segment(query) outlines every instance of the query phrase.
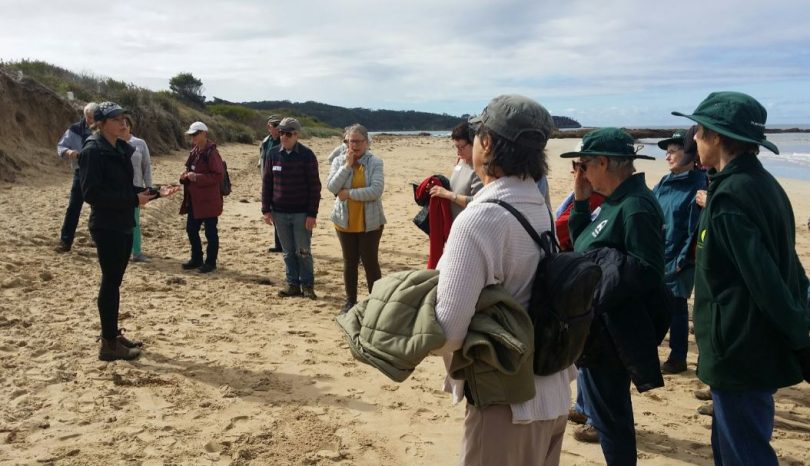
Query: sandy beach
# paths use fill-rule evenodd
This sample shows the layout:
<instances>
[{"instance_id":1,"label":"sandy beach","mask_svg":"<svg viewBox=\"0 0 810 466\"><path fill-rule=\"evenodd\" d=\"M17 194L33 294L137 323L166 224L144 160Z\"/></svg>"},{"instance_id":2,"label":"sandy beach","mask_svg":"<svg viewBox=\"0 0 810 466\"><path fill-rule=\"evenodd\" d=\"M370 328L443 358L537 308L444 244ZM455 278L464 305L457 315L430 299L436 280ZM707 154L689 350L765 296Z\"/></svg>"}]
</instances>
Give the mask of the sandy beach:
<instances>
[{"instance_id":1,"label":"sandy beach","mask_svg":"<svg viewBox=\"0 0 810 466\"><path fill-rule=\"evenodd\" d=\"M99 326L96 299L100 272L87 228L89 206L85 205L72 252L54 253L70 187L68 168L0 188L0 464L59 464L218 465L269 464L448 465L457 463L464 409L440 390L444 374L440 359L428 358L405 383L396 384L375 369L354 360L333 318L343 302L341 249L329 218L333 197L325 188L313 240L317 301L275 296L285 277L281 254L268 254L273 229L261 221L257 145L228 145L220 147L234 185L219 223L221 245L218 271L209 275L182 271L179 264L189 258L184 216L178 215L180 195L150 203L143 211L144 253L153 260L147 264L130 264L122 286L120 325L147 345L138 361L105 363L97 360ZM434 173L449 174L456 157L449 140L440 138L379 136L370 149L385 161L386 186L383 201L388 220L379 250L383 274L426 266L428 238L410 222L417 211L410 184ZM710 418L695 412L701 404L691 393L702 386L695 376L696 348L691 340L688 372L665 378L666 386L640 395L632 389L640 465L711 465ZM776 393L776 428L772 442L783 465L810 465L810 385L805 383ZM797 222L797 250L806 267L810 262L810 182L788 180L782 182L791 199ZM569 162L557 156L576 147L578 139L562 139L549 142L550 184L554 208L570 190ZM576 442L569 422L562 457L563 465L595 465L604 463L599 445ZM180 152L152 158L155 183L175 183L187 153ZM326 158L338 139L303 140L318 155L323 185L329 171ZM651 188L667 171L664 160L636 162ZM659 352L663 359L669 352L666 339Z\"/></svg>"}]
</instances>

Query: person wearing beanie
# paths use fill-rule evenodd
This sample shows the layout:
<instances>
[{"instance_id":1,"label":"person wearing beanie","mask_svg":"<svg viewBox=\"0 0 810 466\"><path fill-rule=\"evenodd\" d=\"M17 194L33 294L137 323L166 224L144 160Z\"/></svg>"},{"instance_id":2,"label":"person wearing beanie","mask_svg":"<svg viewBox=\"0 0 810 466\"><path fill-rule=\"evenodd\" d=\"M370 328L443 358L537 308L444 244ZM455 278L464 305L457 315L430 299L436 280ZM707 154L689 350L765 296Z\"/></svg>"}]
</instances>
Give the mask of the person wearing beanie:
<instances>
[{"instance_id":1,"label":"person wearing beanie","mask_svg":"<svg viewBox=\"0 0 810 466\"><path fill-rule=\"evenodd\" d=\"M696 232L701 209L696 202L696 193L707 186L706 173L696 167L697 145L693 139L697 128L696 124L687 130L677 130L672 137L658 142L658 147L666 151L666 161L671 172L664 176L652 190L661 207L664 217L665 257L665 282L672 292L675 299L669 337L670 355L661 367L663 373L672 374L684 372L687 368L686 358L688 346L688 307L687 300L691 295L694 282L694 254L691 246Z\"/></svg>"},{"instance_id":2,"label":"person wearing beanie","mask_svg":"<svg viewBox=\"0 0 810 466\"><path fill-rule=\"evenodd\" d=\"M698 125L694 138L702 164L710 168L710 181L705 209L698 224L696 251L695 293L693 317L696 340L700 355L697 370L698 379L710 386L713 406L711 441L715 464L746 464L762 466L776 466L779 460L769 442L773 433L775 408L773 396L776 390L810 380L810 320L807 309L808 279L796 252L796 229L793 208L784 190L758 159L759 145L778 155L779 150L764 134L767 111L754 97L738 92L713 92L691 114L673 113L690 119Z\"/></svg>"}]
</instances>

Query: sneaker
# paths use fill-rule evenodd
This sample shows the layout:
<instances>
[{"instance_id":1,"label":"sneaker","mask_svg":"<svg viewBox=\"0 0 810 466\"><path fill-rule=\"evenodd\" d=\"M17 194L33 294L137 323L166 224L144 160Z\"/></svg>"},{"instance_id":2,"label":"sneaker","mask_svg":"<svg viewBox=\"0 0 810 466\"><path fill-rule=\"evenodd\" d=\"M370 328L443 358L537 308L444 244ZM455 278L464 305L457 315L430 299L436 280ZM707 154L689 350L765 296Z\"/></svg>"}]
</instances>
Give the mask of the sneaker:
<instances>
[{"instance_id":1,"label":"sneaker","mask_svg":"<svg viewBox=\"0 0 810 466\"><path fill-rule=\"evenodd\" d=\"M181 265L182 269L187 270L196 269L202 266L203 264L201 260L196 260L192 259L187 262L186 262Z\"/></svg>"},{"instance_id":2,"label":"sneaker","mask_svg":"<svg viewBox=\"0 0 810 466\"><path fill-rule=\"evenodd\" d=\"M59 241L58 245L54 248L54 251L58 253L66 253L70 251L72 246L71 244L64 241Z\"/></svg>"},{"instance_id":3,"label":"sneaker","mask_svg":"<svg viewBox=\"0 0 810 466\"><path fill-rule=\"evenodd\" d=\"M140 350L137 348L129 348L118 342L117 338L112 340L100 338L99 359L103 361L126 360L131 360L137 358L140 354Z\"/></svg>"},{"instance_id":4,"label":"sneaker","mask_svg":"<svg viewBox=\"0 0 810 466\"><path fill-rule=\"evenodd\" d=\"M576 424L583 425L587 423L588 417L583 413L571 407L568 412L568 420Z\"/></svg>"},{"instance_id":5,"label":"sneaker","mask_svg":"<svg viewBox=\"0 0 810 466\"><path fill-rule=\"evenodd\" d=\"M288 284L286 288L279 291L278 294L279 297L289 297L298 296L302 295L301 286Z\"/></svg>"},{"instance_id":6,"label":"sneaker","mask_svg":"<svg viewBox=\"0 0 810 466\"><path fill-rule=\"evenodd\" d=\"M708 389L703 389L695 390L693 393L695 398L702 401L711 401L712 399L711 390L707 388Z\"/></svg>"},{"instance_id":7,"label":"sneaker","mask_svg":"<svg viewBox=\"0 0 810 466\"><path fill-rule=\"evenodd\" d=\"M118 343L128 348L136 348L143 347L143 342L138 340L130 340L122 334L127 330L122 328L118 330L118 335L116 339Z\"/></svg>"},{"instance_id":8,"label":"sneaker","mask_svg":"<svg viewBox=\"0 0 810 466\"><path fill-rule=\"evenodd\" d=\"M317 299L317 295L316 295L312 286L302 286L302 296L306 298L314 300Z\"/></svg>"},{"instance_id":9,"label":"sneaker","mask_svg":"<svg viewBox=\"0 0 810 466\"><path fill-rule=\"evenodd\" d=\"M687 364L685 360L677 361L669 360L669 359L662 364L661 369L662 373L667 374L676 374L684 372L687 370Z\"/></svg>"},{"instance_id":10,"label":"sneaker","mask_svg":"<svg viewBox=\"0 0 810 466\"><path fill-rule=\"evenodd\" d=\"M150 262L150 259L142 253L134 255L133 255L131 259L131 262L138 263L146 263Z\"/></svg>"},{"instance_id":11,"label":"sneaker","mask_svg":"<svg viewBox=\"0 0 810 466\"><path fill-rule=\"evenodd\" d=\"M591 425L586 424L575 429L573 436L577 440L586 443L599 443L599 434L597 430Z\"/></svg>"},{"instance_id":12,"label":"sneaker","mask_svg":"<svg viewBox=\"0 0 810 466\"><path fill-rule=\"evenodd\" d=\"M340 314L344 314L348 312L350 309L356 305L356 302L348 300L347 300L341 308L340 310Z\"/></svg>"},{"instance_id":13,"label":"sneaker","mask_svg":"<svg viewBox=\"0 0 810 466\"><path fill-rule=\"evenodd\" d=\"M217 269L215 265L207 264L208 263L204 264L198 268L198 272L204 274L209 273Z\"/></svg>"},{"instance_id":14,"label":"sneaker","mask_svg":"<svg viewBox=\"0 0 810 466\"><path fill-rule=\"evenodd\" d=\"M713 416L713 403L706 403L697 408L697 412L702 415L709 416Z\"/></svg>"}]
</instances>

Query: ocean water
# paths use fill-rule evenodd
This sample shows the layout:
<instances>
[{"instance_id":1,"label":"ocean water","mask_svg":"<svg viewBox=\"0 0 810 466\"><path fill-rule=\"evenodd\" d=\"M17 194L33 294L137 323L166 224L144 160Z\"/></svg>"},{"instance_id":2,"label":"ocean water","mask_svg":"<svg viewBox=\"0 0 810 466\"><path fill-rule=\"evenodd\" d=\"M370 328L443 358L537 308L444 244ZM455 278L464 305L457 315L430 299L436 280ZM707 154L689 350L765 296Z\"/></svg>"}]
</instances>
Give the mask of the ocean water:
<instances>
[{"instance_id":1,"label":"ocean water","mask_svg":"<svg viewBox=\"0 0 810 466\"><path fill-rule=\"evenodd\" d=\"M779 177L806 180L810 180L810 133L772 133L765 136L779 148L780 154L775 154L761 147L759 157L765 168L775 176ZM640 139L639 143L645 145L641 153L663 159L666 152L657 147L657 139ZM449 131L390 131L384 133L400 135L415 135L421 133L427 133L435 137L449 137ZM809 125L774 125L775 128L789 129L793 128L808 129ZM380 132L369 132L372 136Z\"/></svg>"},{"instance_id":2,"label":"ocean water","mask_svg":"<svg viewBox=\"0 0 810 466\"><path fill-rule=\"evenodd\" d=\"M810 133L775 133L766 135L767 139L776 145L779 149L780 154L775 154L760 146L759 158L766 169L775 176L779 177L806 180L810 180ZM638 141L644 145L641 153L664 159L665 152L657 147L657 139L642 139Z\"/></svg>"}]
</instances>

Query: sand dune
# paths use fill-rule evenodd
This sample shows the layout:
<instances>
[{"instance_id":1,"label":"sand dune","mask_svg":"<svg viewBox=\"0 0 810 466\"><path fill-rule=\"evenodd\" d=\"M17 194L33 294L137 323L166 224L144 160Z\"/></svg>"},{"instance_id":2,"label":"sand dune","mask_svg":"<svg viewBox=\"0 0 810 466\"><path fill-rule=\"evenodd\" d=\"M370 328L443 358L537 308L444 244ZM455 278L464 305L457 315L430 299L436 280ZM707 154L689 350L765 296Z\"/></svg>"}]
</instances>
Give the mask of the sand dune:
<instances>
[{"instance_id":1,"label":"sand dune","mask_svg":"<svg viewBox=\"0 0 810 466\"><path fill-rule=\"evenodd\" d=\"M397 385L372 368L353 360L333 318L343 301L341 251L329 218L333 197L324 189L313 246L319 301L276 298L276 289L285 282L282 256L267 254L273 230L261 221L256 145L221 146L234 186L220 221L221 252L218 272L207 276L179 269L188 256L184 217L177 214L181 196L156 201L143 210L144 252L154 260L147 264L130 264L122 289L121 324L131 336L142 338L148 346L139 361L104 363L97 360L98 319L95 304L99 272L86 224L89 209L85 207L73 252L59 256L54 251L71 181L67 171L55 181L0 185L0 449L0 464L120 464L456 464L464 409L439 390L444 372L437 358L426 360L406 382ZM416 211L409 183L433 173L448 173L456 157L447 139L378 137L372 148L386 163L385 209L389 221L381 242L382 273L425 267L428 239L410 222ZM711 464L710 419L695 413L700 403L690 393L701 385L693 374L696 361L693 343L686 375L666 376L666 387L634 396L640 464ZM783 464L810 464L810 386L803 384L777 393L777 426L773 443ZM785 182L796 212L798 247L804 264L810 263L810 235L804 225L810 213L808 183ZM576 146L577 140L554 140L550 145L552 200L557 203L571 189L567 162L555 156ZM600 448L574 441L569 424L562 462L569 465L603 464ZM186 155L180 152L154 159L154 180L163 183L175 181ZM306 140L321 160L322 182L329 171L325 159L338 140ZM665 172L663 161L638 163L651 185Z\"/></svg>"}]
</instances>

